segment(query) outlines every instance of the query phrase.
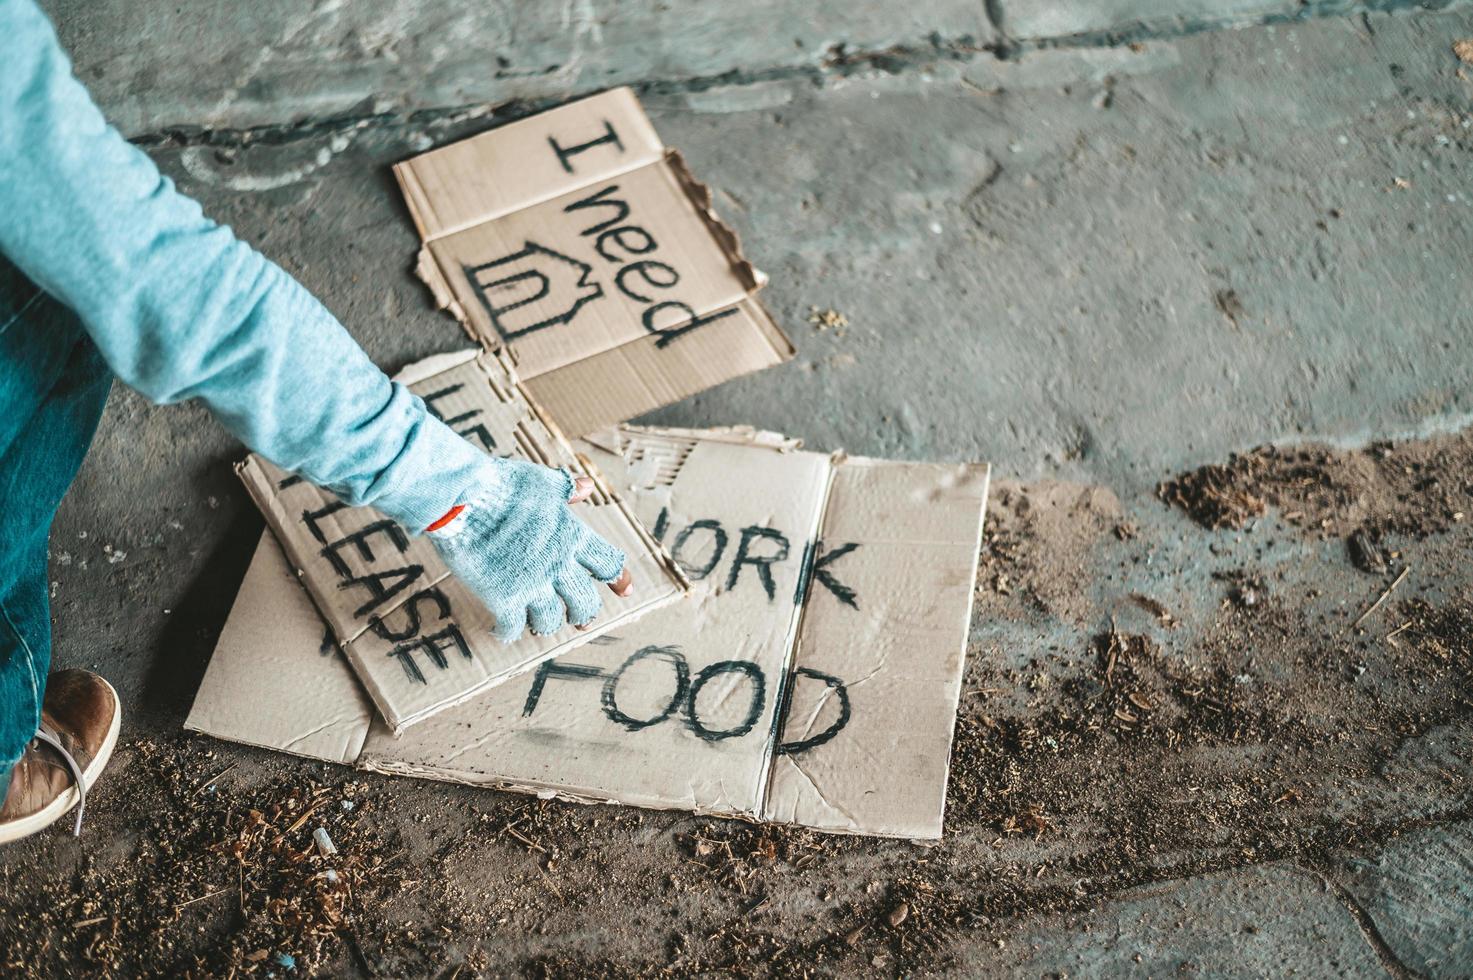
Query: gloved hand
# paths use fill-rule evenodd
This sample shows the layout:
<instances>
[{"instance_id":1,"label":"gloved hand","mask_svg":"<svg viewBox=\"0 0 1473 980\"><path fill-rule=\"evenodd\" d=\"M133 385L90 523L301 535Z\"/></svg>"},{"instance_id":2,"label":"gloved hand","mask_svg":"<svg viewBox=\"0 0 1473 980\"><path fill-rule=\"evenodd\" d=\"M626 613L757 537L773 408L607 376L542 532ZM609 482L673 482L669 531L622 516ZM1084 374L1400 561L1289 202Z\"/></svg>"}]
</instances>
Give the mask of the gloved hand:
<instances>
[{"instance_id":1,"label":"gloved hand","mask_svg":"<svg viewBox=\"0 0 1473 980\"><path fill-rule=\"evenodd\" d=\"M550 635L569 623L582 628L598 613L602 602L593 578L605 583L621 597L632 593L631 577L624 569L625 555L577 519L569 505L587 498L594 486L587 478L574 479L567 469L554 469L525 461L501 458L490 460L483 485L427 531L450 570L480 598L495 618L494 636L506 643L518 639L528 624L534 634Z\"/></svg>"}]
</instances>

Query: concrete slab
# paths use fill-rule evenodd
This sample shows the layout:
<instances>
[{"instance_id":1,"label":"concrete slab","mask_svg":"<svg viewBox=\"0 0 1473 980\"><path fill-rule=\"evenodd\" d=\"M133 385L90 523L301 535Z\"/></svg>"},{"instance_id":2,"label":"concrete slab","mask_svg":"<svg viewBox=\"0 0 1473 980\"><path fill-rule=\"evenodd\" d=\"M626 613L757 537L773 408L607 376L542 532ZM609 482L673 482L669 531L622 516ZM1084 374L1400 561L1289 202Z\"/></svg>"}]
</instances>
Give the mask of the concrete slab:
<instances>
[{"instance_id":1,"label":"concrete slab","mask_svg":"<svg viewBox=\"0 0 1473 980\"><path fill-rule=\"evenodd\" d=\"M1168 36L1375 11L1426 9L1434 5L1407 0L1368 2L1364 0L1164 0L1077 0L1067 3L1050 3L1045 0L998 0L992 17L1009 44L1052 46L1063 44L1118 44ZM1454 0L1434 4L1440 9L1453 5Z\"/></svg>"},{"instance_id":2,"label":"concrete slab","mask_svg":"<svg viewBox=\"0 0 1473 980\"><path fill-rule=\"evenodd\" d=\"M169 7L81 0L44 0L85 80L118 126L131 135L170 129L268 126L355 113L406 112L525 99L558 100L617 84L819 71L849 49L974 47L992 38L980 4L967 0L940 0L925 4L857 4L826 0L798 5L782 0L675 7L660 0L562 0L536 3L397 0L369 3L281 0L242 4L213 0Z\"/></svg>"},{"instance_id":3,"label":"concrete slab","mask_svg":"<svg viewBox=\"0 0 1473 980\"><path fill-rule=\"evenodd\" d=\"M1240 872L1212 874L1124 893L1093 911L1050 919L998 945L981 944L970 949L958 965L964 974L977 971L1048 977L1126 976L1297 977L1370 977L1387 973L1350 912L1316 876L1290 865L1268 865Z\"/></svg>"},{"instance_id":4,"label":"concrete slab","mask_svg":"<svg viewBox=\"0 0 1473 980\"><path fill-rule=\"evenodd\" d=\"M1473 976L1473 897L1473 822L1463 821L1442 826L1416 830L1396 839L1373 856L1346 859L1344 874L1346 886L1374 922L1377 931L1402 964L1419 975L1440 978Z\"/></svg>"},{"instance_id":5,"label":"concrete slab","mask_svg":"<svg viewBox=\"0 0 1473 980\"><path fill-rule=\"evenodd\" d=\"M1346 20L1207 36L1096 56L1047 51L1015 62L938 62L894 76L878 72L821 86L794 80L655 96L645 100L666 141L683 149L774 284L765 295L801 348L797 363L734 383L653 416L655 422L697 426L738 420L782 430L798 419L811 444L900 457L992 458L1022 477L1048 473L1139 489L1185 463L1260 442L1313 435L1352 440L1461 422L1471 408L1461 366L1446 354L1472 326L1456 255L1473 252L1466 158L1473 122L1450 40L1473 31L1473 15L1385 18L1373 34ZM424 291L406 273L414 244L385 167L418 149L486 123L354 127L281 145L160 150L157 157L208 207L305 278L386 363L398 363L457 336L448 319L427 315ZM816 332L805 321L813 305L845 311L852 324L844 335Z\"/></svg>"},{"instance_id":6,"label":"concrete slab","mask_svg":"<svg viewBox=\"0 0 1473 980\"><path fill-rule=\"evenodd\" d=\"M1079 0L1069 3L1051 3L1046 0L1002 0L1000 26L1008 40L1029 44L1056 42L1061 39L1106 35L1125 40L1136 40L1168 34L1183 34L1218 28L1244 26L1275 18L1283 18L1305 10L1307 5L1297 0L1102 0ZM1335 4L1343 8L1365 6L1352 2Z\"/></svg>"}]
</instances>

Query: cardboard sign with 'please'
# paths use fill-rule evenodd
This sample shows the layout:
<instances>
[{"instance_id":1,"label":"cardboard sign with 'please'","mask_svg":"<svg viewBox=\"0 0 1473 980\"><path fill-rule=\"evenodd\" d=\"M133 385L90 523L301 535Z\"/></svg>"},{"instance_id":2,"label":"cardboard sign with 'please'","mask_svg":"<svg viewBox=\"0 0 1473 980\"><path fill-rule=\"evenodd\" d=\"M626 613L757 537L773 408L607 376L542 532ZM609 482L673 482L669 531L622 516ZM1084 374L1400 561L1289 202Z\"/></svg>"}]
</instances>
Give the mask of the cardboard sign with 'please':
<instances>
[{"instance_id":1,"label":"cardboard sign with 'please'","mask_svg":"<svg viewBox=\"0 0 1473 980\"><path fill-rule=\"evenodd\" d=\"M391 730L397 732L543 661L681 597L685 578L619 499L604 486L577 508L578 517L628 555L628 568L640 584L634 595L623 599L605 591L604 610L587 633L566 628L549 636L526 635L509 645L492 637L494 619L479 599L450 573L427 536L412 539L391 520L369 507L350 508L331 494L252 455L238 469L346 657ZM406 369L398 378L424 399L429 409L469 441L493 455L513 456L599 478L525 397L511 372L495 355L471 351L432 358Z\"/></svg>"}]
</instances>

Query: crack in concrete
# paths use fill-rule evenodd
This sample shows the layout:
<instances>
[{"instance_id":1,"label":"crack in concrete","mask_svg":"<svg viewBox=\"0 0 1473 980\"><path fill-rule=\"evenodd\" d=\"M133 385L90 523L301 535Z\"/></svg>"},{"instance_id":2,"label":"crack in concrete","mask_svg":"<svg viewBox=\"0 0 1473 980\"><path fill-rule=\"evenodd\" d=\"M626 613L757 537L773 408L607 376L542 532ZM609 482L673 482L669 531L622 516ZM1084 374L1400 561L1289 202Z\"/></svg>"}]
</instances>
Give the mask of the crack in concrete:
<instances>
[{"instance_id":1,"label":"crack in concrete","mask_svg":"<svg viewBox=\"0 0 1473 980\"><path fill-rule=\"evenodd\" d=\"M1380 932L1371 915L1342 883L1325 871L1317 868L1298 865L1300 869L1320 880L1326 888L1348 912L1387 972L1398 980L1423 980L1423 975L1402 963Z\"/></svg>"},{"instance_id":2,"label":"crack in concrete","mask_svg":"<svg viewBox=\"0 0 1473 980\"><path fill-rule=\"evenodd\" d=\"M1301 0L1296 10L1263 14L1252 18L1177 18L1134 23L1126 27L1053 36L1015 37L1008 35L1003 0L981 0L984 17L997 39L984 42L970 35L947 38L934 33L921 40L876 48L852 48L842 43L832 44L816 62L772 66L759 69L736 69L712 75L636 81L630 84L641 96L693 94L720 87L753 85L778 81L806 81L814 85L874 70L891 76L929 69L944 61L967 63L982 55L1009 61L1040 50L1118 47L1153 41L1169 41L1222 30L1302 22L1331 17L1368 21L1368 14L1416 11L1439 12L1467 4L1469 0ZM567 93L413 110L347 112L319 118L241 128L178 125L134 136L130 141L143 148L188 147L242 149L255 145L283 145L377 127L448 125L475 118L494 117L509 122L566 102ZM560 66L547 74L558 74Z\"/></svg>"},{"instance_id":3,"label":"crack in concrete","mask_svg":"<svg viewBox=\"0 0 1473 980\"><path fill-rule=\"evenodd\" d=\"M351 112L320 118L242 128L221 128L181 125L133 136L129 141L142 148L201 147L240 149L255 145L279 146L374 127L443 125L474 118L493 116L509 122L566 102L566 94L407 111ZM934 33L919 43L903 43L881 48L854 49L843 43L832 44L817 62L776 66L763 69L736 69L711 75L676 79L653 79L629 83L640 96L686 95L723 87L752 85L777 81L797 81L820 85L829 79L844 78L875 69L890 76L926 69L942 61L966 62L980 54L999 56L999 51L969 35L951 39Z\"/></svg>"},{"instance_id":4,"label":"crack in concrete","mask_svg":"<svg viewBox=\"0 0 1473 980\"><path fill-rule=\"evenodd\" d=\"M1346 19L1359 18L1369 32L1369 15L1375 13L1442 12L1465 4L1465 0L1366 0L1348 3L1343 0L1300 0L1295 10L1270 12L1248 17L1204 18L1167 17L1160 20L1138 21L1125 26L1069 34L1011 39L1007 48L1015 56L1034 50L1117 47L1154 41L1174 40L1218 31L1302 23L1314 20L1337 18Z\"/></svg>"}]
</instances>

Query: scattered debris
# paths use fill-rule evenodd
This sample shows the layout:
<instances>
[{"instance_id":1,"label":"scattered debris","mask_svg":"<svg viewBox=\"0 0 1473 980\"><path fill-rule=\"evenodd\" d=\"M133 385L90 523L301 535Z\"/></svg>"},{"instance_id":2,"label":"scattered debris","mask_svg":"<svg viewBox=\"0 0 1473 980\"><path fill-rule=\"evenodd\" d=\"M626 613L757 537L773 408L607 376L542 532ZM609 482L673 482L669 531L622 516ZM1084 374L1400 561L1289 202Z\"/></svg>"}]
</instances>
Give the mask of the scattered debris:
<instances>
[{"instance_id":1,"label":"scattered debris","mask_svg":"<svg viewBox=\"0 0 1473 980\"><path fill-rule=\"evenodd\" d=\"M351 816L335 804L354 784L328 786L299 775L240 790L222 781L216 753L144 741L121 747L112 767L128 784L120 796L104 781L95 807L89 794L89 818L98 840L108 840L110 811L126 810L137 828L117 839L137 839L136 850L125 861L88 862L20 888L15 881L0 897L0 959L14 975L222 976L271 968L312 975L346 951L345 936L371 922L377 943L389 942L399 928L381 918L384 899L401 891L401 878L392 855L399 847L380 835L365 813L375 808L362 798ZM338 841L333 875L328 875L301 818L315 812Z\"/></svg>"},{"instance_id":2,"label":"scattered debris","mask_svg":"<svg viewBox=\"0 0 1473 980\"><path fill-rule=\"evenodd\" d=\"M1268 595L1268 588L1263 578L1240 570L1238 571L1214 573L1213 578L1230 583L1224 606L1245 610L1252 610L1259 606Z\"/></svg>"},{"instance_id":3,"label":"scattered debris","mask_svg":"<svg viewBox=\"0 0 1473 980\"><path fill-rule=\"evenodd\" d=\"M1132 658L1147 659L1157 651L1149 638L1143 635L1121 634L1112 624L1111 629L1106 633L1096 636L1093 642L1099 667L1107 687L1114 684L1117 668L1132 666Z\"/></svg>"},{"instance_id":4,"label":"scattered debris","mask_svg":"<svg viewBox=\"0 0 1473 980\"><path fill-rule=\"evenodd\" d=\"M1173 629L1179 625L1178 621L1170 612L1165 605L1154 599L1141 593L1131 593L1130 599L1137 605L1155 617L1162 627Z\"/></svg>"},{"instance_id":5,"label":"scattered debris","mask_svg":"<svg viewBox=\"0 0 1473 980\"><path fill-rule=\"evenodd\" d=\"M1386 546L1382 529L1371 524L1366 524L1352 532L1346 541L1348 554L1353 564L1362 571L1373 574L1383 574L1390 568L1390 562L1400 554Z\"/></svg>"},{"instance_id":6,"label":"scattered debris","mask_svg":"<svg viewBox=\"0 0 1473 980\"><path fill-rule=\"evenodd\" d=\"M1235 328L1239 327L1239 318L1244 315L1245 311L1240 299L1235 290L1229 289L1224 289L1214 292L1214 303L1218 310L1229 322Z\"/></svg>"},{"instance_id":7,"label":"scattered debris","mask_svg":"<svg viewBox=\"0 0 1473 980\"><path fill-rule=\"evenodd\" d=\"M1403 581L1411 571L1410 565L1404 567L1395 579L1361 615L1354 622L1352 628L1357 628L1384 603L1389 596Z\"/></svg>"},{"instance_id":8,"label":"scattered debris","mask_svg":"<svg viewBox=\"0 0 1473 980\"><path fill-rule=\"evenodd\" d=\"M1198 523L1210 529L1240 529L1251 519L1262 515L1266 508L1264 499L1246 489L1234 456L1227 465L1208 465L1158 485L1157 496L1164 502L1181 508Z\"/></svg>"},{"instance_id":9,"label":"scattered debris","mask_svg":"<svg viewBox=\"0 0 1473 980\"><path fill-rule=\"evenodd\" d=\"M1377 548L1394 559L1402 549L1391 546L1391 535L1419 538L1448 529L1473 507L1473 482L1455 475L1453 468L1473 461L1473 435L1464 435L1399 444L1377 443L1362 450L1342 451L1323 446L1265 447L1230 456L1227 464L1212 464L1179 475L1158 485L1157 496L1169 505L1179 507L1204 528L1241 530L1273 506L1282 522L1322 536L1349 538L1356 530L1366 529L1359 546L1367 551L1364 559L1374 568Z\"/></svg>"},{"instance_id":10,"label":"scattered debris","mask_svg":"<svg viewBox=\"0 0 1473 980\"><path fill-rule=\"evenodd\" d=\"M837 336L843 337L850 325L849 320L845 314L831 308L821 309L815 305L809 308L808 321L820 332L834 329Z\"/></svg>"},{"instance_id":11,"label":"scattered debris","mask_svg":"<svg viewBox=\"0 0 1473 980\"><path fill-rule=\"evenodd\" d=\"M328 832L324 827L318 827L313 833L313 837L319 854L323 856L330 856L337 853L337 849Z\"/></svg>"}]
</instances>

